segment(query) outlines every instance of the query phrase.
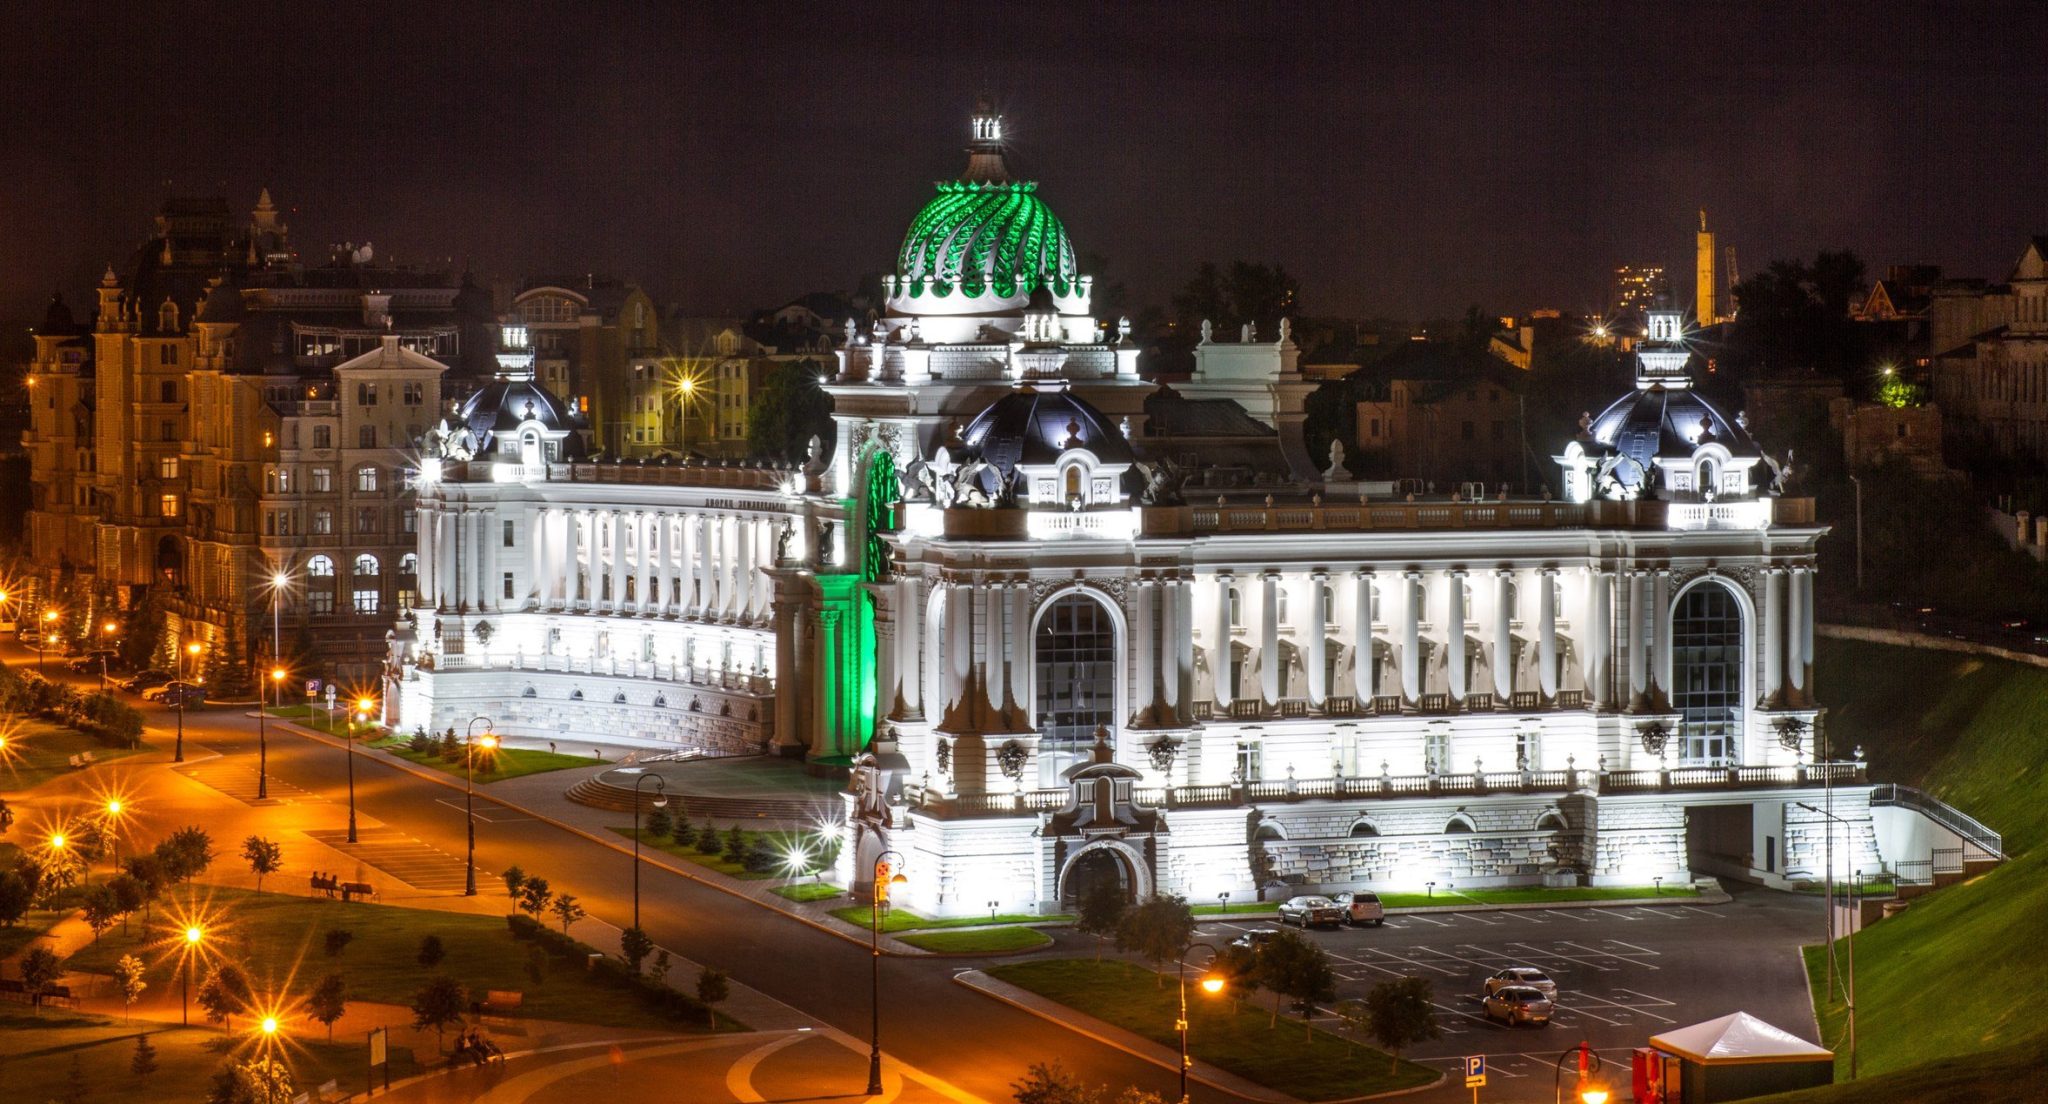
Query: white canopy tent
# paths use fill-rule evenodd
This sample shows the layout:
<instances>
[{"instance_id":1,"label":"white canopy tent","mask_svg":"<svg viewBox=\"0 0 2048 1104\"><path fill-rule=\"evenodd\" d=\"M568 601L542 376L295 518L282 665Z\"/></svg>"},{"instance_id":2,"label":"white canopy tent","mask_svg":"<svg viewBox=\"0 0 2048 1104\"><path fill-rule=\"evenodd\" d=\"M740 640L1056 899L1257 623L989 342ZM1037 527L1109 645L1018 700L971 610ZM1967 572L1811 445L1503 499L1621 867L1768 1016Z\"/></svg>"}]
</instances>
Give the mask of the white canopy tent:
<instances>
[{"instance_id":1,"label":"white canopy tent","mask_svg":"<svg viewBox=\"0 0 2048 1104\"><path fill-rule=\"evenodd\" d=\"M1830 1061L1834 1060L1832 1052L1789 1033L1747 1013L1738 1012L1651 1037L1650 1046L1705 1065Z\"/></svg>"}]
</instances>

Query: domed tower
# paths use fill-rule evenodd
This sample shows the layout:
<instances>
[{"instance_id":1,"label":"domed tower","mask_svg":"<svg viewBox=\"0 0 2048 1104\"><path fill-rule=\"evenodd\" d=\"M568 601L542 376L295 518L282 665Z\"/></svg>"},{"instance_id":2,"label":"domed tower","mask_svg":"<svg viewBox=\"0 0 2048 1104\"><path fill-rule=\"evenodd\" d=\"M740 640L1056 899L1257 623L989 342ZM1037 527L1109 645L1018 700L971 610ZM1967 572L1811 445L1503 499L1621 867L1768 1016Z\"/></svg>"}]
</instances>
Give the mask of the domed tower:
<instances>
[{"instance_id":1,"label":"domed tower","mask_svg":"<svg viewBox=\"0 0 2048 1104\"><path fill-rule=\"evenodd\" d=\"M899 251L895 274L884 278L888 315L919 319L921 336L932 342L974 341L991 329L1005 335L1017 332L1034 291L1049 290L1058 314L1086 339L1091 326L1088 317L1092 278L1079 274L1075 249L1062 224L1037 193L1037 183L1013 179L1005 160L1001 116L983 99L973 115L967 166L958 180L936 184L937 193L915 217Z\"/></svg>"},{"instance_id":2,"label":"domed tower","mask_svg":"<svg viewBox=\"0 0 2048 1104\"><path fill-rule=\"evenodd\" d=\"M1685 366L1691 354L1683 338L1681 313L1672 309L1648 312L1646 338L1639 347L1635 390L1582 423L1581 433L1557 459L1564 470L1565 495L1570 501L1655 499L1691 503L1734 503L1775 494L1777 465L1758 448L1740 417L1730 420L1695 391Z\"/></svg>"}]
</instances>

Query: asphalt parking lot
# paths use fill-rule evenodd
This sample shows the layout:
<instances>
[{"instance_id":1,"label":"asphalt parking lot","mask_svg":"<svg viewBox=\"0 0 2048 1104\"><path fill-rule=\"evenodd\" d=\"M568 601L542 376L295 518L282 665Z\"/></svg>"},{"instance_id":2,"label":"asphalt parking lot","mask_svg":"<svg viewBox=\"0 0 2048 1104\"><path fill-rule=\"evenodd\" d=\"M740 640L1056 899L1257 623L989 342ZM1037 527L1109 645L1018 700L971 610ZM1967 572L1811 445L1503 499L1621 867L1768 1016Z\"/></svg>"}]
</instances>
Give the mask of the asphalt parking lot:
<instances>
[{"instance_id":1,"label":"asphalt parking lot","mask_svg":"<svg viewBox=\"0 0 2048 1104\"><path fill-rule=\"evenodd\" d=\"M1555 1060L1584 1039L1614 1065L1618 1083L1625 1084L1629 1050L1660 1032L1742 1009L1810 1040L1815 1032L1797 947L1820 941L1820 902L1787 894L1737 887L1730 904L1457 912L1391 916L1383 928L1312 930L1309 935L1329 952L1339 975L1339 999L1361 997L1374 983L1394 977L1421 976L1432 981L1443 1037L1412 1052L1414 1059L1455 1072L1463 1055L1487 1054L1490 1079L1486 1100L1548 1099ZM1559 984L1558 1007L1550 1026L1510 1028L1485 1020L1478 998L1484 977L1511 965L1543 969ZM1277 926L1273 920L1249 916L1202 922L1198 938L1221 944L1252 928ZM1458 1099L1469 1097L1456 1080Z\"/></svg>"}]
</instances>

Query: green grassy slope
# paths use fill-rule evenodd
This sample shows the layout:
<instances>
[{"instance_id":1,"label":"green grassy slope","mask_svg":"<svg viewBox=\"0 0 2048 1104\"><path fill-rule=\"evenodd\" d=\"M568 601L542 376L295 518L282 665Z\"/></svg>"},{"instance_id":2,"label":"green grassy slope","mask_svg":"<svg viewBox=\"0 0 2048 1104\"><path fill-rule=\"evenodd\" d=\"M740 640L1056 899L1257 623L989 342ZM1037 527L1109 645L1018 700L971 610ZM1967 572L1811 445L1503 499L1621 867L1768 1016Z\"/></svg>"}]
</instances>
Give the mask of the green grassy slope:
<instances>
[{"instance_id":1,"label":"green grassy slope","mask_svg":"<svg viewBox=\"0 0 2048 1104\"><path fill-rule=\"evenodd\" d=\"M1839 748L1860 744L1869 752L1873 778L1919 784L2004 834L2008 851L2020 857L1979 880L1916 900L1902 915L1874 926L1856 938L1861 1075L1911 1071L1883 1085L1829 1091L1854 1095L1810 1095L1813 1100L1926 1099L1930 1078L1955 1077L1957 1091L2011 1062L2014 1053L2035 1053L2048 1043L2048 1024L2037 996L2048 984L2048 850L2048 779L2040 765L2048 755L2048 670L1963 655L1840 641L1820 641L1816 682L1829 708L1829 737ZM1822 1037L1837 1040L1844 1026L1839 1012L1825 1010Z\"/></svg>"}]
</instances>

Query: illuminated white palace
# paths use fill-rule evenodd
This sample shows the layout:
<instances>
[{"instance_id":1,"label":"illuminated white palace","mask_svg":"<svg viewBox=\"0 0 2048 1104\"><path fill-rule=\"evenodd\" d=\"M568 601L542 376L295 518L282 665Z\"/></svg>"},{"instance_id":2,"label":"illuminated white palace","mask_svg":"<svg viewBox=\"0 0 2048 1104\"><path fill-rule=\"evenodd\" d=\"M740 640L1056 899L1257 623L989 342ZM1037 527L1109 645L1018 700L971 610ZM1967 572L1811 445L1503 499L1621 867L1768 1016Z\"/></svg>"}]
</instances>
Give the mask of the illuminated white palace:
<instances>
[{"instance_id":1,"label":"illuminated white palace","mask_svg":"<svg viewBox=\"0 0 2048 1104\"><path fill-rule=\"evenodd\" d=\"M1288 331L1202 336L1192 379L1169 389L1141 380L1125 327L1097 323L1071 241L1033 185L1008 176L997 115L981 112L963 178L943 183L906 235L879 321L849 330L829 391L838 432L801 471L582 462L553 453L569 428L530 381L475 401L421 489L421 602L394 649L403 724L448 725L482 708L508 730L778 749L852 771L841 877L860 890L885 849L904 856L905 904L935 914L1061 907L1095 879L1209 900L1318 889L1584 881L1632 885L1709 873L1769 883L1822 868L1824 784L1838 816L1836 867L1874 869L1911 835L1873 812L1860 762L1815 752L1813 554L1823 530L1750 436L1690 389L1677 314L1653 314L1636 385L1558 450L1563 492L1511 495L1490 487L1423 497L1352 479L1338 454L1314 461L1301 443L1305 381Z\"/></svg>"}]
</instances>

